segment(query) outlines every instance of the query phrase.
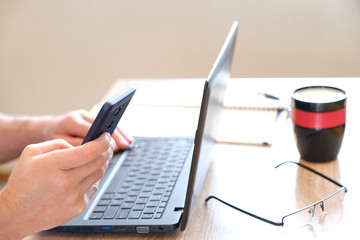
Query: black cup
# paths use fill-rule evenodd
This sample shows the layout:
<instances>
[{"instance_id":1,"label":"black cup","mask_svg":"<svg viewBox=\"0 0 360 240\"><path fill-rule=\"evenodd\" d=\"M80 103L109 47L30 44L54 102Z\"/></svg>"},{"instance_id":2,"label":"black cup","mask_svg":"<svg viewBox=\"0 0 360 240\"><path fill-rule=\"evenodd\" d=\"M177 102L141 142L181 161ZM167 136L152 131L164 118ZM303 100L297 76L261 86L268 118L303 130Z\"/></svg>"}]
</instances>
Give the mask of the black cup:
<instances>
[{"instance_id":1,"label":"black cup","mask_svg":"<svg viewBox=\"0 0 360 240\"><path fill-rule=\"evenodd\" d=\"M346 119L346 93L342 90L338 88L326 86L312 86L308 87L305 87L295 90L291 99L291 105L292 109L291 114L297 147L302 159L313 162L325 162L337 159L338 154L340 150L344 135Z\"/></svg>"}]
</instances>

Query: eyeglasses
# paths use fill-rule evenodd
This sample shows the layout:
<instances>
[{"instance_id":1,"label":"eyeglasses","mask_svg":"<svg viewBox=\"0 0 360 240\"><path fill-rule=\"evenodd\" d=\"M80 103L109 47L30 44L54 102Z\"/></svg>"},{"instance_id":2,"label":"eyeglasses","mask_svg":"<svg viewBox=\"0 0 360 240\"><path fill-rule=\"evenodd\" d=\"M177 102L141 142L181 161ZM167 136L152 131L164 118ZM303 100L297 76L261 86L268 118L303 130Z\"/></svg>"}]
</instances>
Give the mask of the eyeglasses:
<instances>
[{"instance_id":1,"label":"eyeglasses","mask_svg":"<svg viewBox=\"0 0 360 240\"><path fill-rule=\"evenodd\" d=\"M300 163L291 161L287 161L280 164L275 167L277 168L288 163L292 163L297 165L331 182L340 187L337 191L318 201L300 209L294 212L288 214L282 217L281 221L273 221L259 216L239 208L215 196L210 196L205 199L206 204L211 198L217 200L224 204L241 212L262 221L276 226L281 226L288 225L298 224L299 221L308 223L312 218L317 217L321 220L321 216L325 216L329 214L338 208L342 205L347 188L335 180L328 177L323 174Z\"/></svg>"}]
</instances>

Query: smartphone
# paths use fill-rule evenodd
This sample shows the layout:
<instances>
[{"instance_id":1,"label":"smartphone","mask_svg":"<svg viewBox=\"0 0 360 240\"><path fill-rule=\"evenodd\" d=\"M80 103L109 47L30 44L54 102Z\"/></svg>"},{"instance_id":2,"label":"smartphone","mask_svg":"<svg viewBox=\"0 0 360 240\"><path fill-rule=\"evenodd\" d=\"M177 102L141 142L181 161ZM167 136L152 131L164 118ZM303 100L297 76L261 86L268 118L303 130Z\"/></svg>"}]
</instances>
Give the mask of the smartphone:
<instances>
[{"instance_id":1,"label":"smartphone","mask_svg":"<svg viewBox=\"0 0 360 240\"><path fill-rule=\"evenodd\" d=\"M84 139L82 145L99 137L102 133L107 132L111 135L114 131L120 119L124 113L134 94L136 89L130 87L125 90L119 94L115 96L103 104L103 105Z\"/></svg>"}]
</instances>

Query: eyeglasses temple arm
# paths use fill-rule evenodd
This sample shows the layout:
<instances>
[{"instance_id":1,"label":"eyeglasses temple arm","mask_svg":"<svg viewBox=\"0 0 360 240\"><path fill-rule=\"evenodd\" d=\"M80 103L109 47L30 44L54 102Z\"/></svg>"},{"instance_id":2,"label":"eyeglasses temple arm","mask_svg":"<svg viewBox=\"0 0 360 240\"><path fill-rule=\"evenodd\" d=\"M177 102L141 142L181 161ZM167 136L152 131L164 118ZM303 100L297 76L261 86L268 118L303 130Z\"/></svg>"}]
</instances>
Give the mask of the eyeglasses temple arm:
<instances>
[{"instance_id":1,"label":"eyeglasses temple arm","mask_svg":"<svg viewBox=\"0 0 360 240\"><path fill-rule=\"evenodd\" d=\"M228 206L237 210L241 212L257 219L273 225L278 226L282 226L285 224L282 222L275 222L261 217L246 211L235 206L224 201L220 199L215 196L209 196L209 197L205 199L206 204L210 199L215 199Z\"/></svg>"},{"instance_id":2,"label":"eyeglasses temple arm","mask_svg":"<svg viewBox=\"0 0 360 240\"><path fill-rule=\"evenodd\" d=\"M291 163L295 164L312 172L315 174L316 174L324 178L340 187L342 187L346 190L344 191L347 192L347 188L343 185L335 180L330 178L323 174L317 171L302 164L297 162L290 161L286 161L286 162L281 163L274 168L278 168L278 167L287 163Z\"/></svg>"}]
</instances>

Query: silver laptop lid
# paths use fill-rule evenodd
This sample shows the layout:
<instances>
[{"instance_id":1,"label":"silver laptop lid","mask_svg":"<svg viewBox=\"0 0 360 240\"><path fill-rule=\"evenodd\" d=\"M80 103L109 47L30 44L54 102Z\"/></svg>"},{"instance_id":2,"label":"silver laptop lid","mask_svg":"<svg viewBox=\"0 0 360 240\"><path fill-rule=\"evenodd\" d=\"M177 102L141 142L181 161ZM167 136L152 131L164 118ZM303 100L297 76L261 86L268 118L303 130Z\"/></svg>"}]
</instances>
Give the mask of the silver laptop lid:
<instances>
[{"instance_id":1,"label":"silver laptop lid","mask_svg":"<svg viewBox=\"0 0 360 240\"><path fill-rule=\"evenodd\" d=\"M208 169L211 162L211 153L216 140L217 127L219 122L220 114L222 109L227 82L230 77L232 61L235 47L238 23L234 21L226 39L205 83L198 124L197 132L195 138L195 144L186 197L184 210L180 227L182 231L186 228L190 216L197 199L199 195Z\"/></svg>"}]
</instances>

